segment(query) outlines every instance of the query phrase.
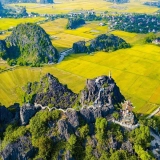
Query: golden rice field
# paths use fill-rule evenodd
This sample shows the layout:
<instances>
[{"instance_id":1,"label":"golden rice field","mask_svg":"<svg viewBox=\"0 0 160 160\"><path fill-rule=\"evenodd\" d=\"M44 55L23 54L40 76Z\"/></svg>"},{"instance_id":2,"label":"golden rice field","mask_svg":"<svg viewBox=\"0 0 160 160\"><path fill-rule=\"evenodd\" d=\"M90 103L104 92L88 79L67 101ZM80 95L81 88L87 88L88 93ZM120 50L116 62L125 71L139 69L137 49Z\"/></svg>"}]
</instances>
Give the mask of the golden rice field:
<instances>
[{"instance_id":1,"label":"golden rice field","mask_svg":"<svg viewBox=\"0 0 160 160\"><path fill-rule=\"evenodd\" d=\"M42 17L35 17L33 18L17 18L19 19L11 18L1 18L0 21L0 32L2 30L6 30L10 28L14 27L21 23L25 23L29 22L33 23L46 19Z\"/></svg>"},{"instance_id":2,"label":"golden rice field","mask_svg":"<svg viewBox=\"0 0 160 160\"><path fill-rule=\"evenodd\" d=\"M98 52L93 55L79 54L74 54L68 57L63 61L59 64L54 65L50 66L46 66L42 68L21 67L11 71L4 72L0 74L0 102L8 106L9 105L15 102L21 102L22 87L29 81L39 80L41 76L48 72L52 73L55 76L64 84L67 84L70 89L77 93L84 87L86 78L91 78L102 75L107 75L110 70L112 73L112 77L114 78L122 93L128 99L130 99L135 107L135 111L139 113L149 113L153 111L160 103L160 70L157 68L160 68L160 48L156 46L152 45L137 45L129 49L124 49L113 52L112 53Z\"/></svg>"},{"instance_id":3,"label":"golden rice field","mask_svg":"<svg viewBox=\"0 0 160 160\"><path fill-rule=\"evenodd\" d=\"M4 34L0 34L0 40L3 40L11 34L11 32L7 32Z\"/></svg>"},{"instance_id":4,"label":"golden rice field","mask_svg":"<svg viewBox=\"0 0 160 160\"><path fill-rule=\"evenodd\" d=\"M88 1L80 0L60 0L62 1L55 0L55 4L29 4L21 3L19 4L18 5L22 6L26 6L28 12L34 12L42 14L48 13L49 14L68 13L73 11L82 10L89 10L93 9L100 12L108 10L108 11L119 12L126 12L143 13L153 13L157 11L158 9L159 8L147 6L143 5L144 0L134 1L136 0L131 0L131 3L128 3L120 5L113 5L113 3L110 3L103 0L86 0ZM12 5L12 6L16 5L18 4L13 4Z\"/></svg>"},{"instance_id":5,"label":"golden rice field","mask_svg":"<svg viewBox=\"0 0 160 160\"><path fill-rule=\"evenodd\" d=\"M123 31L115 30L117 31L110 32L113 34L120 37L129 43L133 45L134 44L143 44L143 41L146 36L146 34L143 34L131 33Z\"/></svg>"},{"instance_id":6,"label":"golden rice field","mask_svg":"<svg viewBox=\"0 0 160 160\"><path fill-rule=\"evenodd\" d=\"M53 21L48 22L43 24L41 24L41 27L50 35L52 42L53 45L60 51L64 50L68 48L71 48L73 43L81 40L85 40L86 41L92 39L98 35L104 33L105 33L108 31L108 27L106 26L99 26L99 23L101 22L85 22L87 23L79 28L72 30L67 30L65 27L67 23L67 19L61 18L62 19L57 19Z\"/></svg>"}]
</instances>

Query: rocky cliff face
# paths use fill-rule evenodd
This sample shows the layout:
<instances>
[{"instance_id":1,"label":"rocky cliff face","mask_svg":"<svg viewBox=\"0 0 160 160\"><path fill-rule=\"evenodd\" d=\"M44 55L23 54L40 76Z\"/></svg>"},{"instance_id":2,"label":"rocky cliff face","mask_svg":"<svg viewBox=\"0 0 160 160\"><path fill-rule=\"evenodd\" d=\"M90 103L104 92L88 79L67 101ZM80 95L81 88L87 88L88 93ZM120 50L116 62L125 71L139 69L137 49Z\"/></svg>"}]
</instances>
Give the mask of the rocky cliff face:
<instances>
[{"instance_id":1,"label":"rocky cliff face","mask_svg":"<svg viewBox=\"0 0 160 160\"><path fill-rule=\"evenodd\" d=\"M121 4L124 3L129 3L131 1L129 0L106 0L109 2Z\"/></svg>"},{"instance_id":2,"label":"rocky cliff face","mask_svg":"<svg viewBox=\"0 0 160 160\"><path fill-rule=\"evenodd\" d=\"M15 142L10 144L0 153L2 157L3 160L13 160L11 159L23 160L33 158L33 157L36 153L37 150L32 146L30 138L32 137L27 136L23 136L21 137Z\"/></svg>"},{"instance_id":3,"label":"rocky cliff face","mask_svg":"<svg viewBox=\"0 0 160 160\"><path fill-rule=\"evenodd\" d=\"M120 92L120 91L113 79L112 80L111 76L103 76L93 79L89 79L87 80L85 89L80 93L80 102L82 106L87 106L91 105L99 107L111 107L115 104L121 103L124 99L124 98Z\"/></svg>"},{"instance_id":4,"label":"rocky cliff face","mask_svg":"<svg viewBox=\"0 0 160 160\"><path fill-rule=\"evenodd\" d=\"M3 8L1 2L0 3L0 12Z\"/></svg>"},{"instance_id":5,"label":"rocky cliff face","mask_svg":"<svg viewBox=\"0 0 160 160\"><path fill-rule=\"evenodd\" d=\"M48 106L51 108L53 107L65 109L65 108L69 108L73 106L76 100L77 96L77 95L67 88L67 86L60 83L57 78L56 78L50 74L46 74L41 80L39 83L29 83L26 89L26 94L24 97L29 94L29 95L33 96L32 97L31 101L33 101L33 103L41 104L43 106Z\"/></svg>"},{"instance_id":6,"label":"rocky cliff face","mask_svg":"<svg viewBox=\"0 0 160 160\"><path fill-rule=\"evenodd\" d=\"M54 1L52 0L40 0L40 3L43 4L54 3Z\"/></svg>"},{"instance_id":7,"label":"rocky cliff face","mask_svg":"<svg viewBox=\"0 0 160 160\"><path fill-rule=\"evenodd\" d=\"M48 35L47 34L41 27L35 24L28 23L26 24L21 24L19 25L15 28L10 36L6 38L5 43L6 41L7 54L3 55L2 59L3 58L8 59L6 58L13 59L20 63L36 64L37 63L47 63L48 61L57 62L59 55L56 49L53 47Z\"/></svg>"},{"instance_id":8,"label":"rocky cliff face","mask_svg":"<svg viewBox=\"0 0 160 160\"><path fill-rule=\"evenodd\" d=\"M85 87L78 96L67 88L67 87L59 83L58 79L47 73L41 80L40 82L30 83L24 88L26 90L25 99L33 100L33 104L25 104L19 109L15 107L15 113L9 111L14 109L13 107L8 110L4 107L0 107L0 111L4 113L0 117L0 123L5 124L9 123L14 124L14 119L18 119L21 123L17 123L16 128L13 128L13 133L17 133L19 137L12 134L10 125L5 132L3 129L2 145L9 136L10 143L5 146L0 153L3 160L18 159L18 160L31 159L36 156L40 159L56 159L60 160L64 159L69 160L79 160L91 158L98 159L107 159L114 160L117 156L121 159L127 160L132 158L136 159L137 157L133 148L134 142L130 140L128 130L114 123L110 120L113 116L112 113L118 111L115 106L118 106L124 99L120 92L118 87L110 75L108 76L102 76L92 79L88 79ZM147 132L146 136L149 136L149 129L143 126L141 130L137 128L136 132L132 132L134 138L136 133L140 133L144 130ZM52 104L55 107L52 111L50 108L44 106ZM76 100L77 102L74 107L77 107L77 111L71 107ZM43 106L38 107L34 102L38 103ZM110 153L111 149L114 151ZM38 148L37 150L34 146Z\"/></svg>"},{"instance_id":9,"label":"rocky cliff face","mask_svg":"<svg viewBox=\"0 0 160 160\"><path fill-rule=\"evenodd\" d=\"M85 41L78 41L80 42L73 43L73 48L72 46L74 53L85 53L87 51L87 47L85 45Z\"/></svg>"},{"instance_id":10,"label":"rocky cliff face","mask_svg":"<svg viewBox=\"0 0 160 160\"><path fill-rule=\"evenodd\" d=\"M4 14L4 9L0 1L0 16L3 16Z\"/></svg>"},{"instance_id":11,"label":"rocky cliff face","mask_svg":"<svg viewBox=\"0 0 160 160\"><path fill-rule=\"evenodd\" d=\"M23 3L37 3L37 0L21 0L18 2Z\"/></svg>"},{"instance_id":12,"label":"rocky cliff face","mask_svg":"<svg viewBox=\"0 0 160 160\"><path fill-rule=\"evenodd\" d=\"M1 123L0 128L0 133L2 133L4 131L7 124L10 123L13 117L13 115L8 109L3 106L0 106L0 125Z\"/></svg>"},{"instance_id":13,"label":"rocky cliff face","mask_svg":"<svg viewBox=\"0 0 160 160\"><path fill-rule=\"evenodd\" d=\"M40 108L36 108L34 105L30 104L24 104L20 109L20 120L22 125L24 125L28 124L30 119L34 116L36 112L40 110Z\"/></svg>"},{"instance_id":14,"label":"rocky cliff face","mask_svg":"<svg viewBox=\"0 0 160 160\"><path fill-rule=\"evenodd\" d=\"M1 106L0 104L0 135L4 132L8 124L13 123L17 123L17 125L20 121L18 120L20 120L19 113L20 113L19 106L18 104L15 104L13 105L8 108L4 107L6 106Z\"/></svg>"},{"instance_id":15,"label":"rocky cliff face","mask_svg":"<svg viewBox=\"0 0 160 160\"><path fill-rule=\"evenodd\" d=\"M15 3L37 3L37 0L0 0L0 2L4 4Z\"/></svg>"},{"instance_id":16,"label":"rocky cliff face","mask_svg":"<svg viewBox=\"0 0 160 160\"><path fill-rule=\"evenodd\" d=\"M74 53L82 53L87 52L89 53L97 51L102 51L100 50L108 52L109 51L113 51L123 48L127 48L131 46L122 39L122 38L115 36L111 34L112 35L101 34L103 35L100 35L94 39L89 42L87 42L88 44L86 45L85 41L81 41L74 43L72 49L73 47Z\"/></svg>"},{"instance_id":17,"label":"rocky cliff face","mask_svg":"<svg viewBox=\"0 0 160 160\"><path fill-rule=\"evenodd\" d=\"M76 18L72 18L68 19L68 22L66 26L67 29L74 29L80 26L85 24L85 20L82 18L74 17Z\"/></svg>"},{"instance_id":18,"label":"rocky cliff face","mask_svg":"<svg viewBox=\"0 0 160 160\"><path fill-rule=\"evenodd\" d=\"M4 56L5 55L7 51L6 48L6 44L4 40L0 40L0 56Z\"/></svg>"}]
</instances>

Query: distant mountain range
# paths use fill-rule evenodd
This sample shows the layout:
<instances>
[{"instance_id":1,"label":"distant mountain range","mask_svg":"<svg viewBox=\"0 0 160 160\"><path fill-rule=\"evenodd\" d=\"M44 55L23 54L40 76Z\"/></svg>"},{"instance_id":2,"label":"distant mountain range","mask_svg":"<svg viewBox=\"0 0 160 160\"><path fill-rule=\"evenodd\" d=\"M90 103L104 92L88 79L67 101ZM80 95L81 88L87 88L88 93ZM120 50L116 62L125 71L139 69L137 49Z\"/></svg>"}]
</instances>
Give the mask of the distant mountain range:
<instances>
[{"instance_id":1,"label":"distant mountain range","mask_svg":"<svg viewBox=\"0 0 160 160\"><path fill-rule=\"evenodd\" d=\"M127 3L131 1L127 0L107 0L108 2L117 3Z\"/></svg>"},{"instance_id":2,"label":"distant mountain range","mask_svg":"<svg viewBox=\"0 0 160 160\"><path fill-rule=\"evenodd\" d=\"M0 0L0 2L4 4L13 3L37 3L37 0ZM40 3L44 4L49 3L54 3L53 0L40 0Z\"/></svg>"}]
</instances>

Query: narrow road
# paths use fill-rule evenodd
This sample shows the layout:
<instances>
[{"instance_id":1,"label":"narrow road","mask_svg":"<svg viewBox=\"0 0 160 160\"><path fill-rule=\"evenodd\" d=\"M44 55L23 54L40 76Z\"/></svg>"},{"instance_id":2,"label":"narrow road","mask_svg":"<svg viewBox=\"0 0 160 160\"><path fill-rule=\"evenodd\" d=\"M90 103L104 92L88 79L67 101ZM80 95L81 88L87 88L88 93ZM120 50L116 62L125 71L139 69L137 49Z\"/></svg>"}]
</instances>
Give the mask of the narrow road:
<instances>
[{"instance_id":1,"label":"narrow road","mask_svg":"<svg viewBox=\"0 0 160 160\"><path fill-rule=\"evenodd\" d=\"M152 117L159 112L160 112L160 107L157 109L148 116L147 119L148 119Z\"/></svg>"}]
</instances>

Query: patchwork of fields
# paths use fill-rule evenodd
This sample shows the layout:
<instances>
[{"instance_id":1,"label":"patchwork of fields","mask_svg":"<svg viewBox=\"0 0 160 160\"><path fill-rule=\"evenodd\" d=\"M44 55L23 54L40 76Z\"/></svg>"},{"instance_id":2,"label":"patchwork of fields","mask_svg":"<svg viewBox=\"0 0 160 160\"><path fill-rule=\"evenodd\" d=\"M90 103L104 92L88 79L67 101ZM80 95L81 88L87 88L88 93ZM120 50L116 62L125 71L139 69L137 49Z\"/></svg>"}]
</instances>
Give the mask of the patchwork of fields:
<instances>
[{"instance_id":1,"label":"patchwork of fields","mask_svg":"<svg viewBox=\"0 0 160 160\"><path fill-rule=\"evenodd\" d=\"M20 18L16 19L12 18L0 18L0 31L7 30L17 26L18 24L30 22L31 23L35 23L43 20L46 18L40 17L35 17L33 18ZM7 32L4 33L6 34L0 34L0 40L4 39L10 35L11 33L11 31L7 31Z\"/></svg>"},{"instance_id":2,"label":"patchwork of fields","mask_svg":"<svg viewBox=\"0 0 160 160\"><path fill-rule=\"evenodd\" d=\"M57 68L64 70L71 73L76 74L82 77L87 78L91 78L95 77L99 75L107 74L111 70L114 78L121 90L124 95L131 100L136 107L135 110L136 112L145 113L149 113L157 107L157 106L153 104L160 104L160 98L159 94L160 88L160 70L157 69L160 67L160 48L152 45L145 45L141 46L136 46L130 49L124 49L116 51L117 52L109 53L99 52L92 56L82 55L73 55L69 57L64 61L57 66Z\"/></svg>"},{"instance_id":3,"label":"patchwork of fields","mask_svg":"<svg viewBox=\"0 0 160 160\"><path fill-rule=\"evenodd\" d=\"M130 99L135 107L135 112L140 113L151 113L160 103L160 49L159 47L152 45L144 45L143 41L146 35L142 34L130 33L118 30L110 32L122 38L132 45L134 47L127 49L123 49L110 53L102 52L98 52L91 55L83 54L72 54L59 64L45 66L41 68L20 67L0 73L0 102L5 105L8 106L16 102L22 104L23 86L28 82L39 81L43 75L49 72L59 79L63 84L67 84L70 89L77 93L84 87L86 79L102 75L107 75L110 70L113 77L120 88L123 95L128 99ZM52 14L56 13L67 13L80 10L88 10L92 9L99 13L106 11L130 12L141 13L155 13L159 8L146 6L142 5L143 0L135 2L134 0L129 3L121 5L114 5L111 3L101 0L91 0L85 1L81 0L71 1L62 0L61 2L55 1L56 3L51 5L31 4L17 4L21 6L25 5L28 12L36 12L41 14L46 13ZM100 21L88 22L84 25L74 30L66 30L67 19L62 18L42 24L41 27L49 34L53 44L60 52L68 48L71 48L73 43L82 40L86 41L95 38L97 35L109 32L108 27L106 26L99 26ZM15 26L20 23L31 22L37 22L42 20L45 18L34 17L36 18L16 19L0 19L0 31L8 29ZM4 61L0 60L0 71L4 69L8 69L9 67ZM12 32L7 32L6 34L0 35L0 39L4 39Z\"/></svg>"},{"instance_id":4,"label":"patchwork of fields","mask_svg":"<svg viewBox=\"0 0 160 160\"><path fill-rule=\"evenodd\" d=\"M14 27L21 23L27 23L28 22L33 23L46 19L42 17L35 17L33 18L20 18L16 19L12 18L0 18L0 32L2 30L6 30L10 28Z\"/></svg>"},{"instance_id":5,"label":"patchwork of fields","mask_svg":"<svg viewBox=\"0 0 160 160\"><path fill-rule=\"evenodd\" d=\"M132 101L135 107L135 111L139 113L149 113L153 111L160 103L160 98L159 94L160 88L160 70L157 68L160 68L160 48L153 45L147 45L139 46L138 45L128 49L124 49L116 51L111 53L99 52L93 55L79 54L75 54L68 57L63 61L59 64L48 66L41 68L20 67L12 71L5 72L0 74L0 103L7 105L11 104L15 102L21 102L21 97L23 90L23 86L29 81L35 81L39 80L41 76L48 72L52 73L55 76L63 83L68 85L68 87L77 93L84 87L86 79L95 77L101 75L107 75L110 70L113 77L120 88L122 93L129 99Z\"/></svg>"},{"instance_id":6,"label":"patchwork of fields","mask_svg":"<svg viewBox=\"0 0 160 160\"><path fill-rule=\"evenodd\" d=\"M73 30L67 30L65 27L67 23L67 19L61 18L63 19L57 19L53 21L42 24L41 25L42 28L50 35L53 45L60 51L64 50L68 48L71 48L73 43L82 40L87 40L85 41L92 39L96 36L100 34L105 33L108 31L108 27L106 26L99 26L99 22L95 21L90 22L86 22L86 24L85 25Z\"/></svg>"},{"instance_id":7,"label":"patchwork of fields","mask_svg":"<svg viewBox=\"0 0 160 160\"><path fill-rule=\"evenodd\" d=\"M64 0L58 1L60 0L55 0L55 4L29 4L23 3L17 4L21 6L26 6L27 11L30 12L34 12L42 14L48 13L49 14L57 14L68 13L73 11L82 10L89 10L93 9L98 12L106 11L119 12L125 12L144 13L153 13L157 11L158 9L159 8L142 5L144 1L142 0L137 1L133 0L130 1L131 3L122 4L118 5L102 0L86 0L88 1L80 0L74 0L76 1L68 0ZM13 7L16 4L12 4Z\"/></svg>"}]
</instances>

